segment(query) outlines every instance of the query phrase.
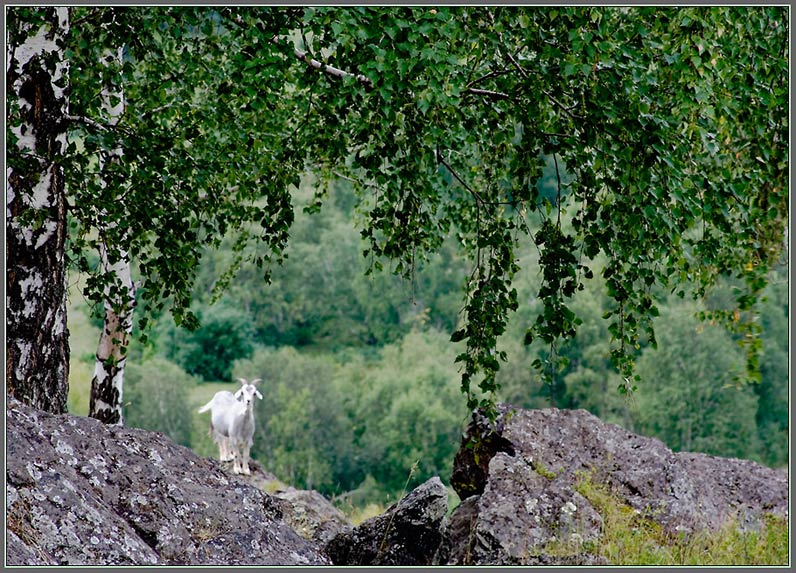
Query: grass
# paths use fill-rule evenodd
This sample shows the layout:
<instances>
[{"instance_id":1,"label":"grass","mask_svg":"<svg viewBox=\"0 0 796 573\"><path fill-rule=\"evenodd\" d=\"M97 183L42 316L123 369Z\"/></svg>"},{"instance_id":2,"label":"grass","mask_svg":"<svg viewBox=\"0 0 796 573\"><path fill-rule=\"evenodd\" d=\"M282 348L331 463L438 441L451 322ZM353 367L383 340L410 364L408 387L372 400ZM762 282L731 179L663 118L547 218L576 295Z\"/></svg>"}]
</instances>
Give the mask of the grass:
<instances>
[{"instance_id":1,"label":"grass","mask_svg":"<svg viewBox=\"0 0 796 573\"><path fill-rule=\"evenodd\" d=\"M673 535L664 531L661 526L615 497L605 485L594 483L588 475L583 475L575 489L587 499L603 518L603 529L599 540L591 543L556 542L546 548L547 552L561 555L584 551L604 557L612 565L703 566L723 566L788 565L788 523L785 517L766 515L759 531L741 531L737 522L729 522L717 531L703 531Z\"/></svg>"}]
</instances>

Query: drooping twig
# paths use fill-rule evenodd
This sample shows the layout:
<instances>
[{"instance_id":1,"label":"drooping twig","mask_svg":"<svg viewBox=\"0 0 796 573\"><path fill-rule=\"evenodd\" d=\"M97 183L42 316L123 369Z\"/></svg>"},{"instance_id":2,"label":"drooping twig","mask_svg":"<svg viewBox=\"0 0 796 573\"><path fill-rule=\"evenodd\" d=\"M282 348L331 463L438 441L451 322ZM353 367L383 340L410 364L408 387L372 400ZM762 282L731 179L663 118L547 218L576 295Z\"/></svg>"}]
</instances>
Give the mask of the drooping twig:
<instances>
[{"instance_id":1,"label":"drooping twig","mask_svg":"<svg viewBox=\"0 0 796 573\"><path fill-rule=\"evenodd\" d=\"M583 117L573 113L572 110L575 109L576 105L570 106L566 106L555 98L549 91L543 89L542 92L545 95L558 107L565 113L574 119L584 119Z\"/></svg>"}]
</instances>

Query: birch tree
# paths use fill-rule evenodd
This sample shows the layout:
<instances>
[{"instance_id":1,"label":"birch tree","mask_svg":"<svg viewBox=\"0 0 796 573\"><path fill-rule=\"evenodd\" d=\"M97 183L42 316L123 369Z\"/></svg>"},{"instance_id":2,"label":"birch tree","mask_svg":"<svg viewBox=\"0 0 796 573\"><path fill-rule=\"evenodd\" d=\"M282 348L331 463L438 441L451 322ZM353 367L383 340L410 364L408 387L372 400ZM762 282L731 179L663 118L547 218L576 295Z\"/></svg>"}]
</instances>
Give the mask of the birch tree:
<instances>
[{"instance_id":1,"label":"birch tree","mask_svg":"<svg viewBox=\"0 0 796 573\"><path fill-rule=\"evenodd\" d=\"M68 8L21 8L8 13L9 21L6 94L8 102L6 216L7 307L6 311L7 393L44 410L60 414L66 410L69 349L66 319L66 269L64 248L67 230L64 160L66 148L68 101L68 65L63 55L70 26Z\"/></svg>"},{"instance_id":2,"label":"birch tree","mask_svg":"<svg viewBox=\"0 0 796 573\"><path fill-rule=\"evenodd\" d=\"M107 423L123 425L123 411L124 371L126 360L126 353L133 327L133 312L135 305L135 286L133 282L130 257L126 250L104 240L107 229L100 228L99 254L101 273L112 277L104 292L104 318L96 355L94 374L92 379L89 410L89 415ZM124 112L124 92L120 82L107 82L103 87L101 95L102 106L109 130L116 127ZM100 185L108 185L102 178L107 164L122 161L122 148L116 147L109 150L100 150L99 159ZM121 71L123 60L123 47L115 50L107 50L102 54L101 62L106 68L115 66ZM119 222L111 220L108 224L117 228ZM99 213L99 219L107 219L106 213Z\"/></svg>"}]
</instances>

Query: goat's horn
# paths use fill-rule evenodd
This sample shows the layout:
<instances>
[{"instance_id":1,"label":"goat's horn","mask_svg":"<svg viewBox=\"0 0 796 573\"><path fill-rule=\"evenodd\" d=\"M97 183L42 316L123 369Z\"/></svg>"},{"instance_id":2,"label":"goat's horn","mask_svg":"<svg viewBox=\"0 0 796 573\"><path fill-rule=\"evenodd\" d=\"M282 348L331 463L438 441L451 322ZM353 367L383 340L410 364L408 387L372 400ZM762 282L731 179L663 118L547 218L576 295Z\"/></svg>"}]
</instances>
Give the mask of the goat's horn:
<instances>
[{"instance_id":1,"label":"goat's horn","mask_svg":"<svg viewBox=\"0 0 796 573\"><path fill-rule=\"evenodd\" d=\"M251 385L255 385L259 382L263 380L261 379L257 378L259 379L255 379L250 382Z\"/></svg>"},{"instance_id":2,"label":"goat's horn","mask_svg":"<svg viewBox=\"0 0 796 573\"><path fill-rule=\"evenodd\" d=\"M245 378L237 378L238 382L239 380L241 384L244 385L248 383Z\"/></svg>"}]
</instances>

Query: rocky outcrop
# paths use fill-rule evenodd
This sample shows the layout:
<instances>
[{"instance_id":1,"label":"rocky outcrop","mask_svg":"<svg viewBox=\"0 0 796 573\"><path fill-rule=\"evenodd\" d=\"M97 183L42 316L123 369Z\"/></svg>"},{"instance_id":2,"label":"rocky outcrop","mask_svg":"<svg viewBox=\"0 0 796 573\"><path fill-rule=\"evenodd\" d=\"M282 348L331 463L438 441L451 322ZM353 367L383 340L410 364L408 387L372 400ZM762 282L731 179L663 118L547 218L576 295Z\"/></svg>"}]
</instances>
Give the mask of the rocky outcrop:
<instances>
[{"instance_id":1,"label":"rocky outcrop","mask_svg":"<svg viewBox=\"0 0 796 573\"><path fill-rule=\"evenodd\" d=\"M434 477L418 487L384 513L365 521L357 527L349 528L335 536L326 547L327 553L335 565L393 565L416 566L431 565L441 542L445 516L448 508L447 490L438 477Z\"/></svg>"},{"instance_id":2,"label":"rocky outcrop","mask_svg":"<svg viewBox=\"0 0 796 573\"><path fill-rule=\"evenodd\" d=\"M8 398L7 411L7 565L324 565L330 563L317 545L301 537L283 521L280 501L236 476L226 474L215 461L194 455L190 450L176 444L162 434L102 424L94 419L67 415L51 415Z\"/></svg>"},{"instance_id":3,"label":"rocky outcrop","mask_svg":"<svg viewBox=\"0 0 796 573\"><path fill-rule=\"evenodd\" d=\"M273 495L281 500L284 521L303 537L316 543L322 547L326 546L336 535L351 526L346 516L320 493L314 490L301 490L291 487L275 491Z\"/></svg>"},{"instance_id":4,"label":"rocky outcrop","mask_svg":"<svg viewBox=\"0 0 796 573\"><path fill-rule=\"evenodd\" d=\"M525 411L501 405L495 425L476 412L455 460L451 482L462 501L448 516L448 492L438 476L426 481L382 514L355 527L320 493L286 487L254 461L251 476L235 476L225 464L198 456L159 433L107 425L90 418L46 413L7 399L6 561L7 565L353 565L368 566L491 565L602 565L605 561L585 550L602 536L603 520L582 485L588 481L610 492L612 498L671 532L716 529L729 522L754 530L766 514L787 515L788 495L787 473L742 460L673 452L660 442L600 421L588 412L550 409Z\"/></svg>"},{"instance_id":5,"label":"rocky outcrop","mask_svg":"<svg viewBox=\"0 0 796 573\"><path fill-rule=\"evenodd\" d=\"M502 404L494 427L480 413L475 415L454 462L451 484L463 500L453 514L439 554L441 564L492 564L523 565L548 564L551 558L543 554L550 543L573 547L571 554L555 558L555 564L596 564L601 561L577 548L599 537L602 521L599 514L577 489L586 480L606 486L617 499L669 531L688 531L717 528L734 519L744 527L758 527L765 512L786 516L788 497L787 474L749 461L688 453L674 453L658 440L639 436L617 426L604 423L584 410L517 410Z\"/></svg>"}]
</instances>

